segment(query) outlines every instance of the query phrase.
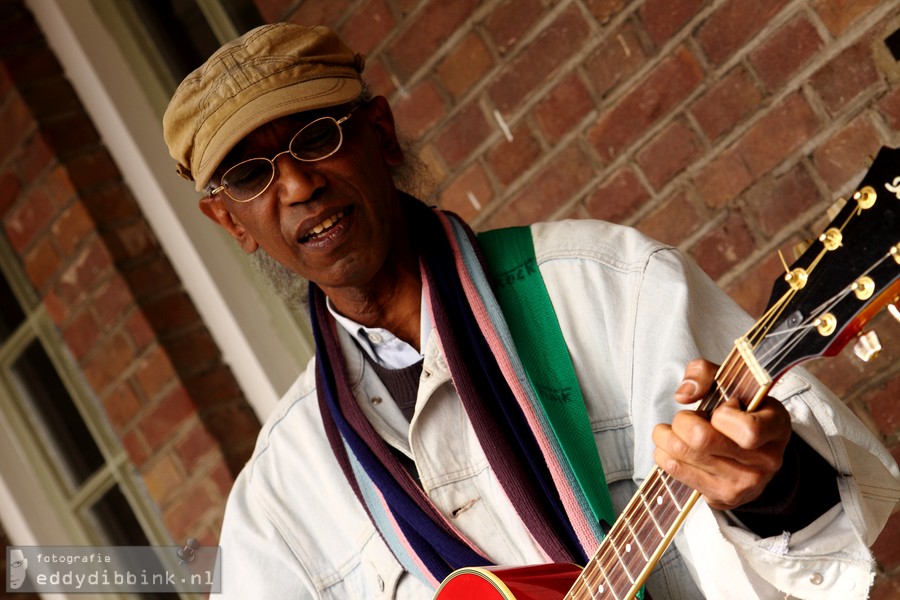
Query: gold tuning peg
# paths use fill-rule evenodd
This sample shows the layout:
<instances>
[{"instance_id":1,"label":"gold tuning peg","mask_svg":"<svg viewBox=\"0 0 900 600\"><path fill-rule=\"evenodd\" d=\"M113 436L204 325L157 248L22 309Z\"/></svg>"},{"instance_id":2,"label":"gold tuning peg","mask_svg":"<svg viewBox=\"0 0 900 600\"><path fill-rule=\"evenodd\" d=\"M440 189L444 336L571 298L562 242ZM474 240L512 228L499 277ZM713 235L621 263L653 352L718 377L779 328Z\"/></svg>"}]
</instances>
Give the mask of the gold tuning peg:
<instances>
[{"instance_id":1,"label":"gold tuning peg","mask_svg":"<svg viewBox=\"0 0 900 600\"><path fill-rule=\"evenodd\" d=\"M864 334L861 334L853 349L855 355L864 362L868 362L878 354L882 348L880 341L875 331L871 331Z\"/></svg>"}]
</instances>

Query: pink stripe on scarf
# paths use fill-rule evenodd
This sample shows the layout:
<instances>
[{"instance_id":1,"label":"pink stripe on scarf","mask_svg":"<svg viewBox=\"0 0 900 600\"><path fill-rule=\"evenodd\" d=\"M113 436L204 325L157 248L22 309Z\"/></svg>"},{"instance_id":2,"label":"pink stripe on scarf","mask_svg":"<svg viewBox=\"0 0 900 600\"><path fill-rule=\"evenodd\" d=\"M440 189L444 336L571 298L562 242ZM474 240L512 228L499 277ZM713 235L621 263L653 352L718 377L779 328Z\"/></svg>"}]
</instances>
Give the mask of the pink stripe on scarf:
<instances>
[{"instance_id":1,"label":"pink stripe on scarf","mask_svg":"<svg viewBox=\"0 0 900 600\"><path fill-rule=\"evenodd\" d=\"M536 438L563 504L565 511L582 546L589 555L598 547L600 543L578 502L554 450L556 446L549 436L555 435L544 430L516 374L506 349L498 334L483 302L463 262L458 240L448 217L440 211L436 211L446 232L452 248L458 273L471 308L488 344L495 356L499 367L522 410Z\"/></svg>"},{"instance_id":2,"label":"pink stripe on scarf","mask_svg":"<svg viewBox=\"0 0 900 600\"><path fill-rule=\"evenodd\" d=\"M426 577L431 585L436 588L440 585L441 581L434 577L426 566L420 559L418 555L403 533L402 529L395 519L388 505L381 492L374 484L372 487L377 495L383 510L391 524L397 537L407 554L416 565L421 573Z\"/></svg>"}]
</instances>

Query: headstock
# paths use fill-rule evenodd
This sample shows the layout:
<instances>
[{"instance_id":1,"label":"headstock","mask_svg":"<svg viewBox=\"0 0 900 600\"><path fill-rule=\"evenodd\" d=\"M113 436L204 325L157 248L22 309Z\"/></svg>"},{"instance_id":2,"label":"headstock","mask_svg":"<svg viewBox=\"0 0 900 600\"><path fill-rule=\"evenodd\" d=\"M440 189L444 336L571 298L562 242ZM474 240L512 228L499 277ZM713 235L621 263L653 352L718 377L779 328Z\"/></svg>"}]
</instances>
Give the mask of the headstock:
<instances>
[{"instance_id":1,"label":"headstock","mask_svg":"<svg viewBox=\"0 0 900 600\"><path fill-rule=\"evenodd\" d=\"M765 315L747 335L757 361L775 379L794 364L814 357L835 355L849 342L855 339L865 324L882 308L900 303L900 150L882 148L857 190L818 238L788 269L788 274L776 283Z\"/></svg>"}]
</instances>

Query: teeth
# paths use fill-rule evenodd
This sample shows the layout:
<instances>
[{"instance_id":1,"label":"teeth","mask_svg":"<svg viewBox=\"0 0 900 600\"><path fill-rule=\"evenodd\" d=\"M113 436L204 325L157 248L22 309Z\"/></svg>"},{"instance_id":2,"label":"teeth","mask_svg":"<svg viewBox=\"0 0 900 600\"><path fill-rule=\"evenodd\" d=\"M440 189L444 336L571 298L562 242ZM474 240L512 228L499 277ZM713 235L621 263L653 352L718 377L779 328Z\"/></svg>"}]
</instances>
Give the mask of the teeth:
<instances>
[{"instance_id":1,"label":"teeth","mask_svg":"<svg viewBox=\"0 0 900 600\"><path fill-rule=\"evenodd\" d=\"M328 229L332 227L338 222L339 222L345 213L341 212L326 219L322 222L318 224L310 231L310 235L317 235Z\"/></svg>"}]
</instances>

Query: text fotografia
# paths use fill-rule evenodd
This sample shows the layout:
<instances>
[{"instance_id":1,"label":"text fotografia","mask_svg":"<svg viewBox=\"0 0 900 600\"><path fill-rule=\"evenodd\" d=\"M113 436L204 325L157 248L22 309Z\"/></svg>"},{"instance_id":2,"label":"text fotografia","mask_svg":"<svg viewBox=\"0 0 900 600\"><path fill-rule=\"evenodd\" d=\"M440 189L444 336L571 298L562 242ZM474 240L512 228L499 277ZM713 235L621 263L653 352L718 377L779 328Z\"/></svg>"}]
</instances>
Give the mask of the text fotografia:
<instances>
[{"instance_id":1,"label":"text fotografia","mask_svg":"<svg viewBox=\"0 0 900 600\"><path fill-rule=\"evenodd\" d=\"M149 546L57 547L20 546L7 548L8 577L6 584L6 592L63 593L199 593L204 594L221 592L221 568L219 547L201 546L191 540L191 546Z\"/></svg>"}]
</instances>

